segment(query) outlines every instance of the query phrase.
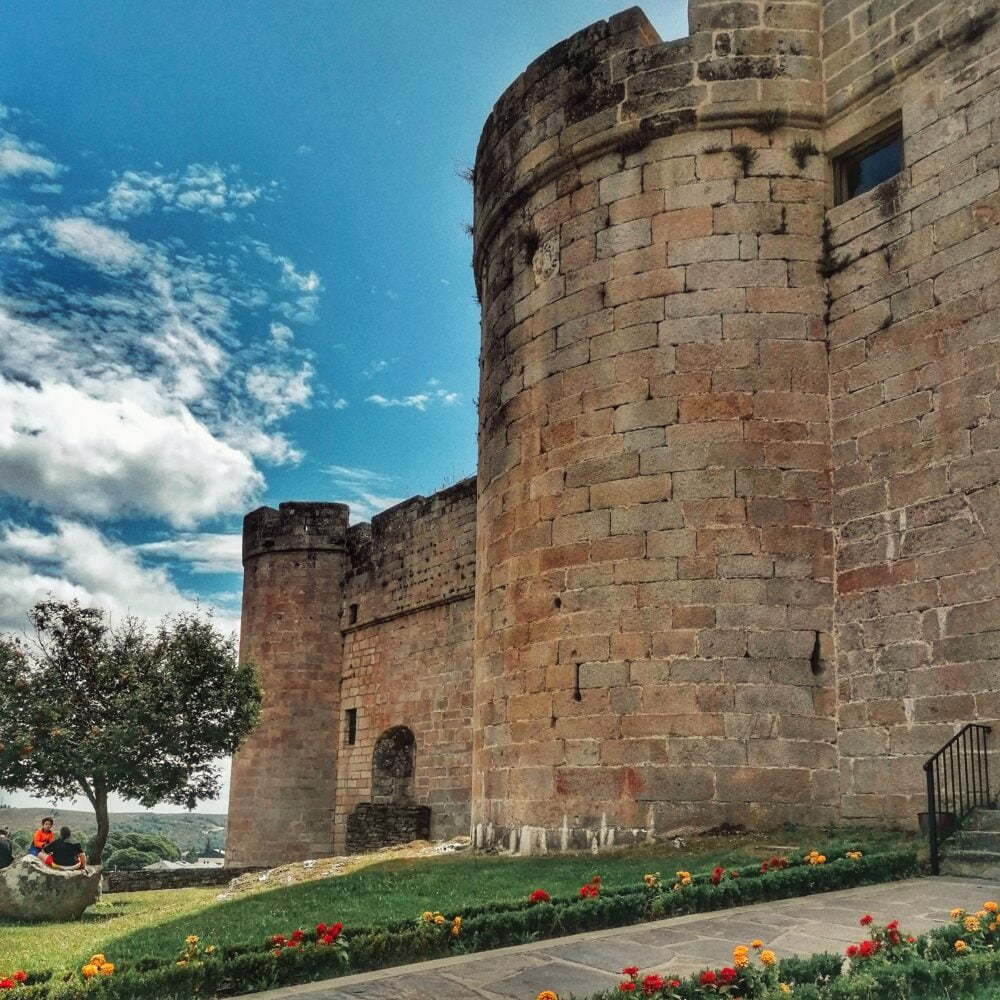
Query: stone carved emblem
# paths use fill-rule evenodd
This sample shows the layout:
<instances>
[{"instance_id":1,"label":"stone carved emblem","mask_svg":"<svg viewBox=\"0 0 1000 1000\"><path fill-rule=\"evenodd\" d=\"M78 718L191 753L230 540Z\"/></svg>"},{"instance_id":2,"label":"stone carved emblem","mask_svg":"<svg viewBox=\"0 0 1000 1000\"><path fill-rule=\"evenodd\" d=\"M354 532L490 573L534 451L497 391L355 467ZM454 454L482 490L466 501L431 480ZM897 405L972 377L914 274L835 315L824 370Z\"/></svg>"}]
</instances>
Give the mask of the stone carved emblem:
<instances>
[{"instance_id":1,"label":"stone carved emblem","mask_svg":"<svg viewBox=\"0 0 1000 1000\"><path fill-rule=\"evenodd\" d=\"M532 267L536 286L551 277L559 270L559 257L560 243L558 234L544 241L537 249L532 260Z\"/></svg>"}]
</instances>

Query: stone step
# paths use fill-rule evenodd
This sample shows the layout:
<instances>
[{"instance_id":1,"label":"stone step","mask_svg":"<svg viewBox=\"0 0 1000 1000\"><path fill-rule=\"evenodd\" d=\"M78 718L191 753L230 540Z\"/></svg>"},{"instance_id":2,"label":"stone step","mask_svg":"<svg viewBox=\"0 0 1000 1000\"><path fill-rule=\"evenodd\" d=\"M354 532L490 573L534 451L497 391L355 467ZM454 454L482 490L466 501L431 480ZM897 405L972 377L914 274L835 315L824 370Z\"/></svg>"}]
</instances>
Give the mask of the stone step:
<instances>
[{"instance_id":1,"label":"stone step","mask_svg":"<svg viewBox=\"0 0 1000 1000\"><path fill-rule=\"evenodd\" d=\"M957 833L951 843L951 849L962 851L969 850L979 852L988 852L1000 856L1000 830L986 830L964 829Z\"/></svg>"},{"instance_id":2,"label":"stone step","mask_svg":"<svg viewBox=\"0 0 1000 1000\"><path fill-rule=\"evenodd\" d=\"M1000 809L977 809L972 813L966 826L966 829L974 831L1000 831Z\"/></svg>"},{"instance_id":3,"label":"stone step","mask_svg":"<svg viewBox=\"0 0 1000 1000\"><path fill-rule=\"evenodd\" d=\"M961 877L992 879L1000 879L1000 855L980 852L966 851L951 851L942 859L940 874Z\"/></svg>"}]
</instances>

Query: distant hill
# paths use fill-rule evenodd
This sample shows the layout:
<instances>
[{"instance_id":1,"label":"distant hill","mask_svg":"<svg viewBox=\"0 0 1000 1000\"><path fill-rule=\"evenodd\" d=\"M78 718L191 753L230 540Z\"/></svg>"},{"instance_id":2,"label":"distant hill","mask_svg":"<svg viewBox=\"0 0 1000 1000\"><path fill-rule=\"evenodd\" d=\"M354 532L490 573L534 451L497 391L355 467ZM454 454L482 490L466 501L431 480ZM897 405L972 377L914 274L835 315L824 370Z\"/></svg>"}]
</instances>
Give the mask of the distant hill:
<instances>
[{"instance_id":1,"label":"distant hill","mask_svg":"<svg viewBox=\"0 0 1000 1000\"><path fill-rule=\"evenodd\" d=\"M145 833L165 836L183 851L203 848L210 834L212 847L222 847L225 842L226 814L186 813L119 812L110 815L112 831ZM6 826L13 830L35 831L43 815L52 815L57 829L63 825L69 825L82 840L96 833L96 821L92 811L81 809L47 811L35 808L10 807L0 809L0 826Z\"/></svg>"}]
</instances>

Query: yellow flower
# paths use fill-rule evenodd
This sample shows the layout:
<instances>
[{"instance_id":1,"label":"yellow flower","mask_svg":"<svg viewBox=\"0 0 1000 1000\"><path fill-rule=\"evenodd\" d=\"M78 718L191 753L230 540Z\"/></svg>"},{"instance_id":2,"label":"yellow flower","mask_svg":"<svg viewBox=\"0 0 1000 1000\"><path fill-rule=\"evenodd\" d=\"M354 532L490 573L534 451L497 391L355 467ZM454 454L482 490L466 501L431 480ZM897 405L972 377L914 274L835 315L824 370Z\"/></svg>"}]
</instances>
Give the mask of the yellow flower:
<instances>
[{"instance_id":1,"label":"yellow flower","mask_svg":"<svg viewBox=\"0 0 1000 1000\"><path fill-rule=\"evenodd\" d=\"M861 851L849 851L846 854L847 859L856 860L862 859L863 855Z\"/></svg>"},{"instance_id":2,"label":"yellow flower","mask_svg":"<svg viewBox=\"0 0 1000 1000\"><path fill-rule=\"evenodd\" d=\"M653 887L657 885L659 881L659 873L652 873L644 875L644 881L647 886Z\"/></svg>"},{"instance_id":3,"label":"yellow flower","mask_svg":"<svg viewBox=\"0 0 1000 1000\"><path fill-rule=\"evenodd\" d=\"M1000 907L997 902L993 901L989 901L984 903L982 908L990 913L996 914L1000 911Z\"/></svg>"},{"instance_id":4,"label":"yellow flower","mask_svg":"<svg viewBox=\"0 0 1000 1000\"><path fill-rule=\"evenodd\" d=\"M452 922L451 933L452 936L457 936L461 933L462 917L460 916L456 916Z\"/></svg>"},{"instance_id":5,"label":"yellow flower","mask_svg":"<svg viewBox=\"0 0 1000 1000\"><path fill-rule=\"evenodd\" d=\"M764 949L760 954L760 959L763 964L769 967L775 965L777 960L775 954L772 950Z\"/></svg>"},{"instance_id":6,"label":"yellow flower","mask_svg":"<svg viewBox=\"0 0 1000 1000\"><path fill-rule=\"evenodd\" d=\"M981 919L988 919L989 913L985 909L981 909L976 912L975 916Z\"/></svg>"},{"instance_id":7,"label":"yellow flower","mask_svg":"<svg viewBox=\"0 0 1000 1000\"><path fill-rule=\"evenodd\" d=\"M969 915L964 918L963 924L965 931L972 933L978 932L981 928L980 919L973 915Z\"/></svg>"},{"instance_id":8,"label":"yellow flower","mask_svg":"<svg viewBox=\"0 0 1000 1000\"><path fill-rule=\"evenodd\" d=\"M779 983L779 988L782 994L786 994L787 995L792 993L792 987L787 983L781 982L783 983Z\"/></svg>"},{"instance_id":9,"label":"yellow flower","mask_svg":"<svg viewBox=\"0 0 1000 1000\"><path fill-rule=\"evenodd\" d=\"M181 959L176 962L177 967L178 966L183 967L187 966L188 963L186 959Z\"/></svg>"},{"instance_id":10,"label":"yellow flower","mask_svg":"<svg viewBox=\"0 0 1000 1000\"><path fill-rule=\"evenodd\" d=\"M440 914L434 915L434 923L437 925L442 925L446 922L444 916Z\"/></svg>"},{"instance_id":11,"label":"yellow flower","mask_svg":"<svg viewBox=\"0 0 1000 1000\"><path fill-rule=\"evenodd\" d=\"M998 922L993 921L988 924L988 929L991 933L995 933L998 927Z\"/></svg>"},{"instance_id":12,"label":"yellow flower","mask_svg":"<svg viewBox=\"0 0 1000 1000\"><path fill-rule=\"evenodd\" d=\"M751 947L758 951L763 948L763 944L762 940L758 939L754 939L751 943Z\"/></svg>"},{"instance_id":13,"label":"yellow flower","mask_svg":"<svg viewBox=\"0 0 1000 1000\"><path fill-rule=\"evenodd\" d=\"M106 960L104 954L99 953L92 956L89 963L98 966L104 964Z\"/></svg>"},{"instance_id":14,"label":"yellow flower","mask_svg":"<svg viewBox=\"0 0 1000 1000\"><path fill-rule=\"evenodd\" d=\"M734 948L733 953L733 960L735 968L741 968L746 967L749 963L749 951L747 947L742 945Z\"/></svg>"},{"instance_id":15,"label":"yellow flower","mask_svg":"<svg viewBox=\"0 0 1000 1000\"><path fill-rule=\"evenodd\" d=\"M426 922L430 922L434 919L434 914L430 911L424 911L421 915L421 919Z\"/></svg>"},{"instance_id":16,"label":"yellow flower","mask_svg":"<svg viewBox=\"0 0 1000 1000\"><path fill-rule=\"evenodd\" d=\"M950 911L950 917L953 919L957 919L964 915L964 910L960 908L955 908Z\"/></svg>"},{"instance_id":17,"label":"yellow flower","mask_svg":"<svg viewBox=\"0 0 1000 1000\"><path fill-rule=\"evenodd\" d=\"M199 939L198 935L190 934L185 939L185 943L189 945L198 943Z\"/></svg>"},{"instance_id":18,"label":"yellow flower","mask_svg":"<svg viewBox=\"0 0 1000 1000\"><path fill-rule=\"evenodd\" d=\"M214 954L216 950L216 946L210 945L204 948L204 954L209 955Z\"/></svg>"},{"instance_id":19,"label":"yellow flower","mask_svg":"<svg viewBox=\"0 0 1000 1000\"><path fill-rule=\"evenodd\" d=\"M536 1000L559 1000L558 995L554 991L548 990L544 990L537 995Z\"/></svg>"},{"instance_id":20,"label":"yellow flower","mask_svg":"<svg viewBox=\"0 0 1000 1000\"><path fill-rule=\"evenodd\" d=\"M112 963L105 963L99 967L99 972L105 976L109 976L114 973L115 969L115 965Z\"/></svg>"},{"instance_id":21,"label":"yellow flower","mask_svg":"<svg viewBox=\"0 0 1000 1000\"><path fill-rule=\"evenodd\" d=\"M97 974L98 970L97 966L92 963L88 963L81 968L81 973L87 980Z\"/></svg>"},{"instance_id":22,"label":"yellow flower","mask_svg":"<svg viewBox=\"0 0 1000 1000\"><path fill-rule=\"evenodd\" d=\"M954 942L954 947L955 951L959 953L963 953L968 950L968 946L964 940L959 939Z\"/></svg>"}]
</instances>

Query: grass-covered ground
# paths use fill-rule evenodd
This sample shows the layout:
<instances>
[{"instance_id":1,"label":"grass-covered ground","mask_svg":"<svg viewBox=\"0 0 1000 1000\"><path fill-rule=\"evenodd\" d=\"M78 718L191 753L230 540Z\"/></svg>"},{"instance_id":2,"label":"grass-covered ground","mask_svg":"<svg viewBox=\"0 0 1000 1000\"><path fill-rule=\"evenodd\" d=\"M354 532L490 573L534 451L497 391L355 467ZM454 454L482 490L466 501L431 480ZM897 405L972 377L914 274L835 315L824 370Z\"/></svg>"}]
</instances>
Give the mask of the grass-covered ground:
<instances>
[{"instance_id":1,"label":"grass-covered ground","mask_svg":"<svg viewBox=\"0 0 1000 1000\"><path fill-rule=\"evenodd\" d=\"M416 919L427 908L456 915L466 906L525 898L534 889L542 887L554 895L572 893L599 872L607 889L637 884L648 871L661 871L666 878L679 869L698 871L719 863L729 868L757 865L773 845L785 845L790 854L852 836L851 832L813 833L797 831L771 835L694 839L681 849L660 845L598 856L580 854L525 858L467 855L391 861L341 877L258 892L217 903L218 889L190 889L108 895L78 923L18 925L0 923L0 975L13 970L75 967L95 952L104 952L110 961L135 960L149 956L170 956L180 951L186 935L197 934L205 944L230 945L258 942L268 935L340 920L349 926L370 926L398 920ZM863 831L853 835L866 854L910 840L903 835Z\"/></svg>"}]
</instances>

